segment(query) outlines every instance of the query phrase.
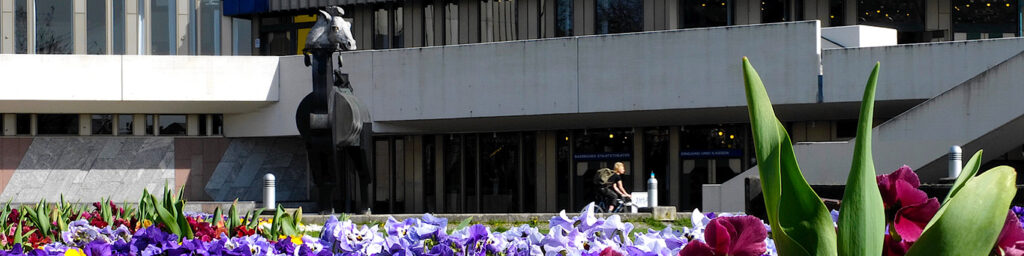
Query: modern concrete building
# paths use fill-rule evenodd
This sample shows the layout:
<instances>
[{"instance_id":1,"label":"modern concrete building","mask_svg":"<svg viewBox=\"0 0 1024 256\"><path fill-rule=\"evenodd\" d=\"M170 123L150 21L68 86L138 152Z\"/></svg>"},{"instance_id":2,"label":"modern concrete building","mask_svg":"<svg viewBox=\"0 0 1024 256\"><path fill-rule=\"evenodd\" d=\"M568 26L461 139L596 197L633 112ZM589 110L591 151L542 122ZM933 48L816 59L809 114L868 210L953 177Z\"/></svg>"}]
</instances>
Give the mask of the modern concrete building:
<instances>
[{"instance_id":1,"label":"modern concrete building","mask_svg":"<svg viewBox=\"0 0 1024 256\"><path fill-rule=\"evenodd\" d=\"M805 176L813 184L843 184L847 173L861 91L872 64L882 62L876 106L875 155L880 174L909 164L929 183L945 176L944 151L958 143L969 153L984 147L986 165L1009 164L1021 167L1023 136L1019 119L1024 112L1021 70L1020 5L1017 1L941 1L553 0L363 1L0 0L0 128L0 199L27 202L64 195L84 202L112 196L115 201L135 201L143 188L155 190L167 185L184 186L189 200L259 200L263 173L278 175L278 200L295 205L311 202L315 193L294 119L297 104L310 90L310 72L299 55L318 6L343 5L361 50L342 54L356 94L369 107L374 131L371 191L349 188L350 196L367 195L373 212L549 212L580 207L594 198L590 173L618 161L627 163L626 188L642 192L651 172L659 178L659 204L710 210L743 210L745 178L756 174L740 73L740 57L748 56L761 73L778 113L795 141Z\"/></svg>"}]
</instances>

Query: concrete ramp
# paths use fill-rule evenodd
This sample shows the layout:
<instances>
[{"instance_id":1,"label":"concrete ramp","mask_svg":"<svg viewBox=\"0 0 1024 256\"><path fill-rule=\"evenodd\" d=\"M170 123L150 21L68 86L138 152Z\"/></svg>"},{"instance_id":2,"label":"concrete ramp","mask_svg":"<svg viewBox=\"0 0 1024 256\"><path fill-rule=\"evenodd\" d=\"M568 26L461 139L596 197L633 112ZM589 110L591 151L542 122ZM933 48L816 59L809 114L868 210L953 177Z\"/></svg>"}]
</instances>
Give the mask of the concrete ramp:
<instances>
[{"instance_id":1,"label":"concrete ramp","mask_svg":"<svg viewBox=\"0 0 1024 256\"><path fill-rule=\"evenodd\" d=\"M945 156L951 145L964 145L964 158L968 158L980 149L986 149L984 160L989 160L1024 143L1020 135L1024 128L1024 77L1024 52L1019 52L996 66L952 88L873 128L873 154L877 174L888 173L905 164L916 170L924 183L933 183L946 176ZM798 143L794 147L802 172L809 183L817 185L830 185L845 184L853 153L854 140L844 142L810 143ZM744 178L758 175L755 167L722 184L704 185L703 211L742 211L744 207ZM878 84L879 88L900 85L896 84ZM885 76L886 71L882 70L879 76ZM931 74L917 74L925 77Z\"/></svg>"}]
</instances>

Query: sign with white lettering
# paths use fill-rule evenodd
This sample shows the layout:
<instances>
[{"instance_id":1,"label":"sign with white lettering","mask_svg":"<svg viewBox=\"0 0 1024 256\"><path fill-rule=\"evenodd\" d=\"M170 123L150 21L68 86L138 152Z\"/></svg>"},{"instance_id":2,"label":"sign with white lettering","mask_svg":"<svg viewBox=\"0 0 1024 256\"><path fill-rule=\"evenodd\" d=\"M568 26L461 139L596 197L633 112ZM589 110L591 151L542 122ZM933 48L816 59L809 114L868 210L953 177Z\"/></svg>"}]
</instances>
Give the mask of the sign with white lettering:
<instances>
[{"instance_id":1,"label":"sign with white lettering","mask_svg":"<svg viewBox=\"0 0 1024 256\"><path fill-rule=\"evenodd\" d=\"M632 158L631 153L617 152L610 152L608 153L579 153L574 155L574 160L587 161L605 161L628 160Z\"/></svg>"},{"instance_id":2,"label":"sign with white lettering","mask_svg":"<svg viewBox=\"0 0 1024 256\"><path fill-rule=\"evenodd\" d=\"M685 158L691 159L708 158L738 158L743 156L743 151L739 149L714 149L712 150L684 150L680 152L680 157Z\"/></svg>"}]
</instances>

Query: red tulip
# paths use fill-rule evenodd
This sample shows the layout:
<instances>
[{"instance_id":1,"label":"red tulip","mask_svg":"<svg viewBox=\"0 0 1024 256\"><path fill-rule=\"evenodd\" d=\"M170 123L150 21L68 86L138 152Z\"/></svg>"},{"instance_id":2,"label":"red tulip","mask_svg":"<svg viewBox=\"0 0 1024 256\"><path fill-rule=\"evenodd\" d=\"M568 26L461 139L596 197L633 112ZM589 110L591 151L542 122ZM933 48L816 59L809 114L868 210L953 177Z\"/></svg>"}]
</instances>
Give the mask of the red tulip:
<instances>
[{"instance_id":1,"label":"red tulip","mask_svg":"<svg viewBox=\"0 0 1024 256\"><path fill-rule=\"evenodd\" d=\"M759 256L764 254L767 249L764 241L767 237L767 232L761 220L752 216L737 216L733 217L721 217L713 219L709 222L705 230L705 240L707 243L695 240L689 242L678 254L680 256L692 256L714 255L723 256L727 255L736 256Z\"/></svg>"},{"instance_id":2,"label":"red tulip","mask_svg":"<svg viewBox=\"0 0 1024 256\"><path fill-rule=\"evenodd\" d=\"M1022 228L1019 221L1014 213L1010 211L1005 222L1003 229L998 237L996 245L992 253L995 255L1018 256L1024 255L1024 228ZM1000 249L1004 254L999 253Z\"/></svg>"},{"instance_id":3,"label":"red tulip","mask_svg":"<svg viewBox=\"0 0 1024 256\"><path fill-rule=\"evenodd\" d=\"M888 220L892 221L892 228L904 242L912 243L918 239L927 223L933 218L939 208L939 204L935 198L928 198L926 193L918 189L920 182L918 177L908 166L904 165L893 173L877 176L876 178L886 211Z\"/></svg>"}]
</instances>

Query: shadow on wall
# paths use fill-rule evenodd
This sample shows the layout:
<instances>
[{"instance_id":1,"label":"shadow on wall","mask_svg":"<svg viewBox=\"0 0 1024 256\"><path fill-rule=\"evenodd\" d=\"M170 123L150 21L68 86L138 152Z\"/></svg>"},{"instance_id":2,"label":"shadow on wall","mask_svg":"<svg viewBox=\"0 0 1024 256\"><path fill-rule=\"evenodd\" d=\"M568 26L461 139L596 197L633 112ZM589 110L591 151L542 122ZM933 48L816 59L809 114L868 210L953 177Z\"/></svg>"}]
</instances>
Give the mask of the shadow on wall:
<instances>
[{"instance_id":1,"label":"shadow on wall","mask_svg":"<svg viewBox=\"0 0 1024 256\"><path fill-rule=\"evenodd\" d=\"M310 177L307 167L306 151L302 140L298 137L275 137L273 138L245 138L231 139L228 147L205 186L206 193L215 201L230 201L236 199L247 201L262 201L263 182L262 177L267 173L273 173L277 180L277 201L309 201Z\"/></svg>"}]
</instances>

